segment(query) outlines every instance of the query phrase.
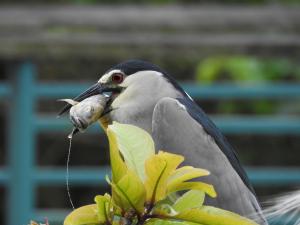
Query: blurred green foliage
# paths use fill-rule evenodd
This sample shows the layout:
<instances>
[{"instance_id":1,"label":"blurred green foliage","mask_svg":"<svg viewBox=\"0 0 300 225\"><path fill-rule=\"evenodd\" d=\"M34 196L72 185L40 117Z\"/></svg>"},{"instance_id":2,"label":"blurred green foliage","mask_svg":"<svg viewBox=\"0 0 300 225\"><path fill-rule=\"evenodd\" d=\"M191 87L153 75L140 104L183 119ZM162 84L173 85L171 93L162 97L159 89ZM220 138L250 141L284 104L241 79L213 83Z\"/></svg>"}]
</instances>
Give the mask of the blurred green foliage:
<instances>
[{"instance_id":1,"label":"blurred green foliage","mask_svg":"<svg viewBox=\"0 0 300 225\"><path fill-rule=\"evenodd\" d=\"M202 84L210 84L216 82L234 82L238 84L264 84L270 82L291 82L300 81L300 66L297 64L287 59L276 58L268 59L246 56L215 56L217 57L206 58L199 63L196 69L196 81ZM260 114L281 113L298 112L300 107L299 105L288 101L277 103L279 102L271 102L267 100L258 100L254 102L241 102L237 103L232 101L222 102L217 105L218 111L230 114L235 113L249 113Z\"/></svg>"},{"instance_id":2,"label":"blurred green foliage","mask_svg":"<svg viewBox=\"0 0 300 225\"><path fill-rule=\"evenodd\" d=\"M204 83L211 83L217 80L219 81L223 81L255 83L261 83L279 81L293 81L300 80L300 66L286 59L265 59L253 57L245 56L218 56L216 57L207 58L199 63L196 70L196 78L199 82Z\"/></svg>"}]
</instances>

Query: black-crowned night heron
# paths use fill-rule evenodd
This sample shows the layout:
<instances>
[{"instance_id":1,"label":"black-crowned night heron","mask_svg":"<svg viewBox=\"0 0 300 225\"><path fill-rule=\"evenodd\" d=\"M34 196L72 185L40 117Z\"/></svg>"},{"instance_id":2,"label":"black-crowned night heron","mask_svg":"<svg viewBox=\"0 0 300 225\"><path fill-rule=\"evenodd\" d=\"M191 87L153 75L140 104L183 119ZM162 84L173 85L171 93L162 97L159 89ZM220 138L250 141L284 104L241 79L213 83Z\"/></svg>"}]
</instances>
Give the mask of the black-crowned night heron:
<instances>
[{"instance_id":1,"label":"black-crowned night heron","mask_svg":"<svg viewBox=\"0 0 300 225\"><path fill-rule=\"evenodd\" d=\"M212 174L205 179L206 182L213 184L218 194L217 199L207 198L206 204L215 206L238 213L239 214L248 217L259 214L262 215L256 220L260 224L267 224L261 213L261 209L252 186L250 183L246 174L240 163L234 150L220 131L204 112L176 82L176 81L160 68L150 63L138 60L130 60L119 64L111 68L100 78L98 82L86 91L73 100L80 101L90 96L105 92L110 92L110 98L109 103L105 110L105 114L101 120L104 126L113 121L122 123L135 125L149 132L155 141L156 149L162 149L171 152L180 154L185 157L185 164L209 170ZM72 105L67 105L61 113L67 111Z\"/></svg>"}]
</instances>

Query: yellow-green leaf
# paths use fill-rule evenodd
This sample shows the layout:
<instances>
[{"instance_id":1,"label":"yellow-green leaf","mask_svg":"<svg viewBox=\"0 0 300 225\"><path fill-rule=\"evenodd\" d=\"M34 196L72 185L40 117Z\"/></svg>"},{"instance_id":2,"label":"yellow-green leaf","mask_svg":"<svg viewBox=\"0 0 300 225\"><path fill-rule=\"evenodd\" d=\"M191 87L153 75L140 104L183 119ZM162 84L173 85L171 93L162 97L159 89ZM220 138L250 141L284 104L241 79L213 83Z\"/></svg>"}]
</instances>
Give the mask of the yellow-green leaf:
<instances>
[{"instance_id":1,"label":"yellow-green leaf","mask_svg":"<svg viewBox=\"0 0 300 225\"><path fill-rule=\"evenodd\" d=\"M161 200L165 198L167 194L167 180L170 175L184 159L182 156L174 154L163 152L160 151L158 154L153 156L146 160L145 166L146 176L145 182L146 192L146 198L147 202L151 202L154 203Z\"/></svg>"},{"instance_id":2,"label":"yellow-green leaf","mask_svg":"<svg viewBox=\"0 0 300 225\"><path fill-rule=\"evenodd\" d=\"M147 160L145 165L146 171L146 178L145 182L146 194L146 198L150 203L150 201L155 202L159 200L163 199L164 196L166 191L166 186L164 190L161 184L159 187L160 180L162 179L162 178L167 166L167 162L163 159L155 155ZM155 201L156 196L157 196L157 200Z\"/></svg>"},{"instance_id":3,"label":"yellow-green leaf","mask_svg":"<svg viewBox=\"0 0 300 225\"><path fill-rule=\"evenodd\" d=\"M99 220L97 210L98 212L98 208L96 204L90 204L92 205L87 205L74 210L66 217L64 221L64 225L96 225L101 224Z\"/></svg>"},{"instance_id":4,"label":"yellow-green leaf","mask_svg":"<svg viewBox=\"0 0 300 225\"><path fill-rule=\"evenodd\" d=\"M191 190L187 192L178 199L177 200L173 205L173 209L177 211L178 212L180 212L184 210L193 208L200 207L202 206L205 198L205 194L203 191L195 190Z\"/></svg>"},{"instance_id":5,"label":"yellow-green leaf","mask_svg":"<svg viewBox=\"0 0 300 225\"><path fill-rule=\"evenodd\" d=\"M210 196L214 198L215 197L218 195L216 193L213 186L212 185L201 182L185 182L174 186L168 186L168 194L174 192L185 190L198 190L203 191Z\"/></svg>"},{"instance_id":6,"label":"yellow-green leaf","mask_svg":"<svg viewBox=\"0 0 300 225\"><path fill-rule=\"evenodd\" d=\"M184 157L181 155L171 153L162 151L159 151L157 155L158 156L162 158L167 162L168 176L170 176L180 164L181 163L184 161Z\"/></svg>"},{"instance_id":7,"label":"yellow-green leaf","mask_svg":"<svg viewBox=\"0 0 300 225\"><path fill-rule=\"evenodd\" d=\"M109 213L110 209L110 205L111 199L110 195L106 194L104 196L100 195L99 195L95 197L95 201L97 205L98 210L97 212L98 218L100 223L104 223L111 220Z\"/></svg>"},{"instance_id":8,"label":"yellow-green leaf","mask_svg":"<svg viewBox=\"0 0 300 225\"><path fill-rule=\"evenodd\" d=\"M127 174L116 184L112 183L112 187L114 192L117 196L114 200L116 204L120 206L122 209L126 211L130 209L134 209L135 211L140 212L140 213L144 211L144 205L146 196L146 192L143 183L134 171L128 170Z\"/></svg>"},{"instance_id":9,"label":"yellow-green leaf","mask_svg":"<svg viewBox=\"0 0 300 225\"><path fill-rule=\"evenodd\" d=\"M118 148L122 154L128 167L136 172L143 181L145 178L145 168L144 164L147 158L155 154L155 149L153 140L151 136L144 130L138 127L131 125L125 124L121 124L116 122L112 122L114 123L108 127L116 135Z\"/></svg>"},{"instance_id":10,"label":"yellow-green leaf","mask_svg":"<svg viewBox=\"0 0 300 225\"><path fill-rule=\"evenodd\" d=\"M112 173L112 180L115 184L116 183L125 175L127 171L127 167L123 160L122 159L119 152L117 143L117 139L113 131L112 132L109 126L107 130L107 135L109 140L110 154L111 167Z\"/></svg>"},{"instance_id":11,"label":"yellow-green leaf","mask_svg":"<svg viewBox=\"0 0 300 225\"><path fill-rule=\"evenodd\" d=\"M191 166L184 166L174 171L168 180L168 186L175 186L181 183L191 179L197 178L202 176L206 176L210 174L209 171L205 170L206 169L195 168Z\"/></svg>"},{"instance_id":12,"label":"yellow-green leaf","mask_svg":"<svg viewBox=\"0 0 300 225\"><path fill-rule=\"evenodd\" d=\"M175 219L179 219L184 221L202 224L205 225L258 225L258 224L251 220L243 217L237 214L224 210L209 206L203 206L200 208L188 209L174 216Z\"/></svg>"}]
</instances>

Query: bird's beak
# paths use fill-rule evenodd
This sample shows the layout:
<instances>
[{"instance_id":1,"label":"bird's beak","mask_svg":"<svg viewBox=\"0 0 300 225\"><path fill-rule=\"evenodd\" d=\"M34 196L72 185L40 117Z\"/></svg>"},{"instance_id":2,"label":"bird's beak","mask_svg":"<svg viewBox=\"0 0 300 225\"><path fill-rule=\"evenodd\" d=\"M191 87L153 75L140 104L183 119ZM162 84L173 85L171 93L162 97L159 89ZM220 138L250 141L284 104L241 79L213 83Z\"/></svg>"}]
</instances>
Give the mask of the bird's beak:
<instances>
[{"instance_id":1,"label":"bird's beak","mask_svg":"<svg viewBox=\"0 0 300 225\"><path fill-rule=\"evenodd\" d=\"M93 85L85 91L73 99L74 101L79 102L91 96L101 94L105 92L119 92L120 90L120 88L118 88L114 87L114 88L103 85L99 83L97 83ZM67 111L72 107L72 104L67 103L63 108L62 108L58 115L59 116L63 114Z\"/></svg>"}]
</instances>

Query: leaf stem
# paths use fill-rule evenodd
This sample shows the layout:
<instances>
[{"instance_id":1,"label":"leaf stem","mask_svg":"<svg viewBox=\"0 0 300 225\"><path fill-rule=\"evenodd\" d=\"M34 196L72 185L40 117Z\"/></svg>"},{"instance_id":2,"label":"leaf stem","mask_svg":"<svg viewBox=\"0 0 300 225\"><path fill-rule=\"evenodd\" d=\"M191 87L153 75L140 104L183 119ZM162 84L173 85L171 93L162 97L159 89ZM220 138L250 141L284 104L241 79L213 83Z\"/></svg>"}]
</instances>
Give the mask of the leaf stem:
<instances>
[{"instance_id":1,"label":"leaf stem","mask_svg":"<svg viewBox=\"0 0 300 225\"><path fill-rule=\"evenodd\" d=\"M155 202L156 198L156 194L158 186L159 183L163 174L167 167L167 161L163 169L159 175L159 176L155 185L152 195L151 200L151 201L152 206Z\"/></svg>"}]
</instances>

